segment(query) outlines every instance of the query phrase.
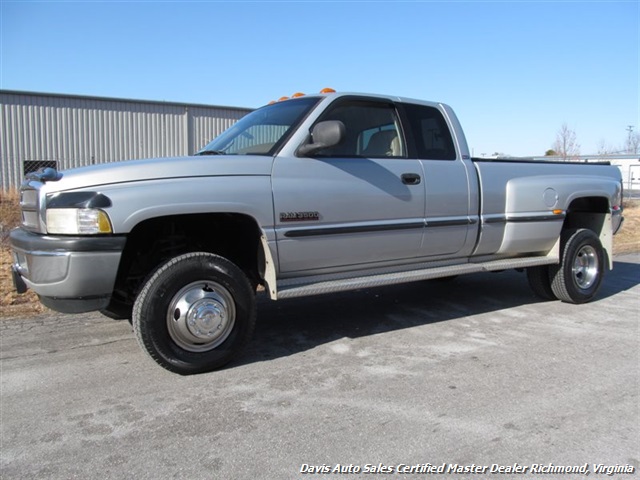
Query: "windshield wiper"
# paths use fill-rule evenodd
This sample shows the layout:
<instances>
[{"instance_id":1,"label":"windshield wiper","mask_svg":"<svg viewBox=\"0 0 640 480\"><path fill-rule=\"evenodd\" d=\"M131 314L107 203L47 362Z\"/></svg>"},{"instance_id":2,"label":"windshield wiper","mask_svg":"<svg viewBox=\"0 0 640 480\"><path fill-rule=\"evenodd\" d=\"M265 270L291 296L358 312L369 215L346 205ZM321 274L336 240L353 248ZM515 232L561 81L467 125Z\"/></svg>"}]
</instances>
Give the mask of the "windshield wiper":
<instances>
[{"instance_id":1,"label":"windshield wiper","mask_svg":"<svg viewBox=\"0 0 640 480\"><path fill-rule=\"evenodd\" d=\"M224 151L220 150L205 150L195 153L195 155L223 155L228 154Z\"/></svg>"}]
</instances>

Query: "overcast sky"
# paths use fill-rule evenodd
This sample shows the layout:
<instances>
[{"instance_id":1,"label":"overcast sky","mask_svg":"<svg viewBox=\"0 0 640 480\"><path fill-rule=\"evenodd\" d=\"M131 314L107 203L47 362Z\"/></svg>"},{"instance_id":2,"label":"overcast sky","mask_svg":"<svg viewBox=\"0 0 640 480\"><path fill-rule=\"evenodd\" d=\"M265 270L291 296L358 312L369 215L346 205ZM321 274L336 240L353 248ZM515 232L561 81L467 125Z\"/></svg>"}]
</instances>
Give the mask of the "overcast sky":
<instances>
[{"instance_id":1,"label":"overcast sky","mask_svg":"<svg viewBox=\"0 0 640 480\"><path fill-rule=\"evenodd\" d=\"M452 106L459 116L474 154L542 155L552 145L563 122L576 132L582 154L595 154L603 143L614 150L623 146L629 124L640 130L640 1L350 1L58 1L0 0L1 28L0 89L251 107L257 107L294 92L314 93L327 86L340 91L380 93L444 102Z\"/></svg>"}]
</instances>

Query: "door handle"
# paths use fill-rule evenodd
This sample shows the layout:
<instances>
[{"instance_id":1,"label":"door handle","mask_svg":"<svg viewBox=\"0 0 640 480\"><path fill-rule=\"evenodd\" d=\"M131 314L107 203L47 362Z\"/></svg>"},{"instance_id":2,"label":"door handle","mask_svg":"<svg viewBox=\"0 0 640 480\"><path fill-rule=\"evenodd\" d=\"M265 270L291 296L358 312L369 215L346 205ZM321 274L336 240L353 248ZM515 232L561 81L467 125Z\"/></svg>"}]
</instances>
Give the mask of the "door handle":
<instances>
[{"instance_id":1,"label":"door handle","mask_svg":"<svg viewBox=\"0 0 640 480\"><path fill-rule=\"evenodd\" d=\"M401 175L402 183L406 185L416 185L420 184L421 180L421 179L420 175L413 173L405 173Z\"/></svg>"}]
</instances>

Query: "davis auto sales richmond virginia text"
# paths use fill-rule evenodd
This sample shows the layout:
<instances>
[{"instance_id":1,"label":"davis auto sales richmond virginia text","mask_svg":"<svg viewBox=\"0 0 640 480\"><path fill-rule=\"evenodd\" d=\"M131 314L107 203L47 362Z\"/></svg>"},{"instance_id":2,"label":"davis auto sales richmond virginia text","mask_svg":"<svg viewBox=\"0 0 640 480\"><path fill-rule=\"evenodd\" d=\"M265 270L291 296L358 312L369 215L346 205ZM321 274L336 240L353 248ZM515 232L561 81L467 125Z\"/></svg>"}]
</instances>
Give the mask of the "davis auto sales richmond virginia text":
<instances>
[{"instance_id":1,"label":"davis auto sales richmond virginia text","mask_svg":"<svg viewBox=\"0 0 640 480\"><path fill-rule=\"evenodd\" d=\"M510 465L493 464L489 466L473 464L469 465L449 464L434 465L430 463L407 465L408 464L387 465L382 463L376 464L367 464L363 466L351 464L319 465L312 465L304 463L300 469L300 473L307 474L330 474L334 473L349 474L370 473L389 474L393 473L406 474L524 474L567 474L571 473L588 474L592 471L597 474L604 474L610 476L617 474L635 474L635 467L631 465L614 465L594 464L591 471L588 464L566 466L551 464L541 464L521 465L517 463Z\"/></svg>"}]
</instances>

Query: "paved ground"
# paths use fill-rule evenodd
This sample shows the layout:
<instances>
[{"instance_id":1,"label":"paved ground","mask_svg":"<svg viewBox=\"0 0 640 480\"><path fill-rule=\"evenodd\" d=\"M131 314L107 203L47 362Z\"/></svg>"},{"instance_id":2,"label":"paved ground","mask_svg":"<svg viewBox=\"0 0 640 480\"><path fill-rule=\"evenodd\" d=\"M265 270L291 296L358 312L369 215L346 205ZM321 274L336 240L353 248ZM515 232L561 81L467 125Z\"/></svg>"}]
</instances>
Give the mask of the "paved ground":
<instances>
[{"instance_id":1,"label":"paved ground","mask_svg":"<svg viewBox=\"0 0 640 480\"><path fill-rule=\"evenodd\" d=\"M592 479L639 479L640 439L639 372L640 254L617 257L615 271L607 277L597 301L584 306L537 302L528 290L525 275L512 272L468 276L451 283L431 282L281 302L260 301L258 330L246 356L222 372L183 378L159 368L140 350L126 322L115 322L96 315L55 316L3 321L1 329L1 478L106 479L189 479L404 478L585 478L581 475L544 474L548 466L588 466ZM488 471L439 475L400 473L363 474L381 463L395 470L400 465L451 464L488 466ZM304 465L333 468L338 464L362 469L359 474L304 474ZM606 476L593 471L596 464L636 468L634 474ZM511 466L515 463L528 468L525 474L490 474L491 464ZM542 471L531 473L532 465L542 465Z\"/></svg>"}]
</instances>

